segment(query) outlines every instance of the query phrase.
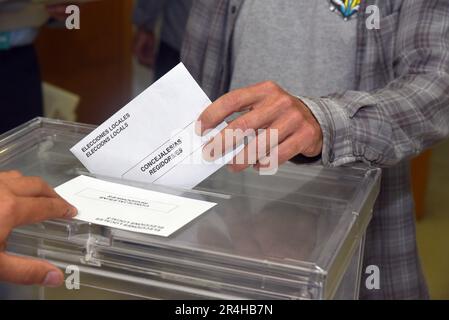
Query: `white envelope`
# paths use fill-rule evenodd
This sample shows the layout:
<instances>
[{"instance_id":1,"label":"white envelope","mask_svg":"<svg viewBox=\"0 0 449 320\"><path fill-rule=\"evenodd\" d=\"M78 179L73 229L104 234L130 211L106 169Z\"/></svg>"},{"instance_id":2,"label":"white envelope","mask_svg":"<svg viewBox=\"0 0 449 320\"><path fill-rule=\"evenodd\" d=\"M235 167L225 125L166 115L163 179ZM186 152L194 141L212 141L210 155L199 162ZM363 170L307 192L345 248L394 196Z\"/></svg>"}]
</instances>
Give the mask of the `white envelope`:
<instances>
[{"instance_id":1,"label":"white envelope","mask_svg":"<svg viewBox=\"0 0 449 320\"><path fill-rule=\"evenodd\" d=\"M76 219L88 222L130 231L167 237L206 211L213 207L216 203L186 198L119 184L105 181L85 176L79 176L57 187L55 191L79 210Z\"/></svg>"},{"instance_id":2,"label":"white envelope","mask_svg":"<svg viewBox=\"0 0 449 320\"><path fill-rule=\"evenodd\" d=\"M116 113L71 149L73 153L84 165L90 172L100 175L137 181L187 188L192 188L230 161L243 147L243 145L213 163L207 162L202 158L202 148L207 141L227 125L224 121L215 130L203 137L197 136L194 131L195 122L201 113L211 102L207 96L195 81L182 63L181 63L128 104Z\"/></svg>"}]
</instances>

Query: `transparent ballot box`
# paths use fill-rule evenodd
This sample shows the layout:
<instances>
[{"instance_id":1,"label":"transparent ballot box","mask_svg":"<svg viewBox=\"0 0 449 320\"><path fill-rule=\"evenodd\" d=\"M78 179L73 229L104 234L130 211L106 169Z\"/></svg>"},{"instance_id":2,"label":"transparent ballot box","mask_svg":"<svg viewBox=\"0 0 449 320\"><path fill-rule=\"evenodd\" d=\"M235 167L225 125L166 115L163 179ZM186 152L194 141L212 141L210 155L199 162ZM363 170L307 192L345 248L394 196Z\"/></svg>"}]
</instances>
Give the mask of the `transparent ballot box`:
<instances>
[{"instance_id":1,"label":"transparent ballot box","mask_svg":"<svg viewBox=\"0 0 449 320\"><path fill-rule=\"evenodd\" d=\"M79 289L67 286L53 289L2 284L0 290L2 298L45 299L283 299L357 299L361 279L365 232L372 215L372 209L379 190L380 170L361 166L334 168L324 168L320 166L288 164L280 167L275 175L260 175L252 169L238 174L228 172L224 167L192 190L184 190L120 180L121 183L166 193L218 203L216 206L168 237L151 236L92 224L76 220L56 220L21 227L13 231L8 242L8 251L15 254L46 259L66 272L69 265L79 269ZM69 149L95 127L87 125L37 118L0 137L0 170L19 169L23 174L42 177L54 187L81 174L90 175Z\"/></svg>"}]
</instances>

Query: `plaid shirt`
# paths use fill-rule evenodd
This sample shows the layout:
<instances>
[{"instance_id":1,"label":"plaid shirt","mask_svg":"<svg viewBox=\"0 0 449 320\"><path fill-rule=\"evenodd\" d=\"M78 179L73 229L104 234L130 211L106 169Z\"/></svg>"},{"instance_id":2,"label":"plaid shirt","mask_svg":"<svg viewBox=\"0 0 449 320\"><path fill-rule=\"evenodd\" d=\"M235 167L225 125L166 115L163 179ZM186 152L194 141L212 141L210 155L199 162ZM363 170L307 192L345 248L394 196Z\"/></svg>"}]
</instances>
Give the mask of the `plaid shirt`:
<instances>
[{"instance_id":1,"label":"plaid shirt","mask_svg":"<svg viewBox=\"0 0 449 320\"><path fill-rule=\"evenodd\" d=\"M374 210L373 218L367 230L365 248L364 265L379 265L381 275L380 290L366 290L362 278L360 296L365 299L412 299L427 298L428 294L417 253L413 202L410 175L410 159L449 135L449 0L362 0L358 21L356 72L357 86L355 90L324 97L302 97L321 125L324 137L322 160L324 166L337 166L360 161L383 168L381 191ZM211 98L214 99L228 91L230 79L230 44L236 19L243 0L196 0L192 9L184 42L182 60ZM380 29L370 29L365 26L370 14L365 11L369 5L377 5L381 12Z\"/></svg>"}]
</instances>

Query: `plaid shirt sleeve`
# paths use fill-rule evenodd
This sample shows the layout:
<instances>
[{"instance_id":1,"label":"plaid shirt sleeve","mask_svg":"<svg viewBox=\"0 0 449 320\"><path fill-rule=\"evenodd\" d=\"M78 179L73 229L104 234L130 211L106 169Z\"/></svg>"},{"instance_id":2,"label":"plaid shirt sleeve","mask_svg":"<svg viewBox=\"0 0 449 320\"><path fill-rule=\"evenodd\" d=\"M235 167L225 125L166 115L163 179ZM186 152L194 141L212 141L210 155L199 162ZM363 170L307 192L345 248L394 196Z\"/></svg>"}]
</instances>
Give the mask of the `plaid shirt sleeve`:
<instances>
[{"instance_id":1,"label":"plaid shirt sleeve","mask_svg":"<svg viewBox=\"0 0 449 320\"><path fill-rule=\"evenodd\" d=\"M324 142L322 161L324 165L336 166L351 162L362 161L379 167L389 167L416 155L440 141L449 135L449 0L411 0L404 2L399 12L399 20L395 36L393 67L394 76L392 81L383 88L372 92L351 91L338 95L321 98L300 97L311 110L322 127Z\"/></svg>"}]
</instances>

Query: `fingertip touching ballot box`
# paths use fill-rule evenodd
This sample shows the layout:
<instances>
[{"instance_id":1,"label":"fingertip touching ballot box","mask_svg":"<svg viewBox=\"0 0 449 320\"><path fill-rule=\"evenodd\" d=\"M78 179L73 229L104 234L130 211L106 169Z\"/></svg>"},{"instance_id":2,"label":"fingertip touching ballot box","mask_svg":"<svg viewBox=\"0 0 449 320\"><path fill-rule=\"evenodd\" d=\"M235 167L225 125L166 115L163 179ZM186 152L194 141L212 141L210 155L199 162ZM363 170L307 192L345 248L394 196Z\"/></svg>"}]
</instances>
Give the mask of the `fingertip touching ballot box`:
<instances>
[{"instance_id":1,"label":"fingertip touching ballot box","mask_svg":"<svg viewBox=\"0 0 449 320\"><path fill-rule=\"evenodd\" d=\"M76 220L56 220L21 227L13 231L8 241L8 251L14 254L45 259L71 274L70 270L79 270L79 289L66 286L54 289L1 284L0 294L3 298L38 299L356 299L358 295L361 278L365 234L379 190L380 170L361 166L326 168L320 166L287 164L279 168L277 174L262 176L252 169L235 175L222 168L191 191L121 180L120 183L191 198L215 202L216 206L168 237L151 236L92 224ZM81 174L89 174L68 149L95 128L87 125L37 118L0 137L0 170L20 170L24 175L40 176L54 187ZM107 180L118 181L105 177L99 177Z\"/></svg>"}]
</instances>

